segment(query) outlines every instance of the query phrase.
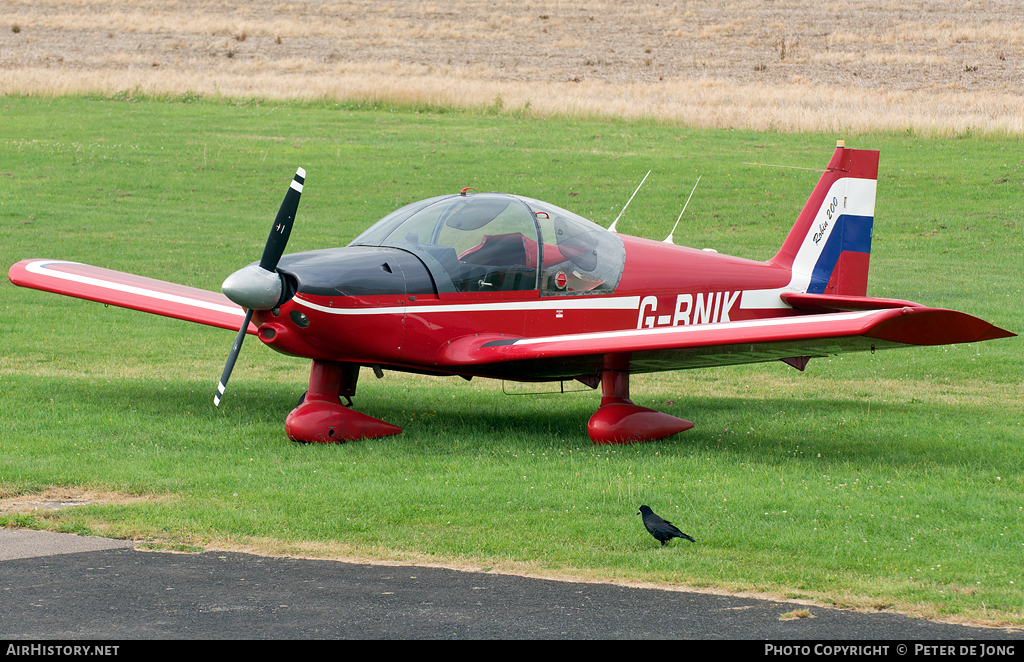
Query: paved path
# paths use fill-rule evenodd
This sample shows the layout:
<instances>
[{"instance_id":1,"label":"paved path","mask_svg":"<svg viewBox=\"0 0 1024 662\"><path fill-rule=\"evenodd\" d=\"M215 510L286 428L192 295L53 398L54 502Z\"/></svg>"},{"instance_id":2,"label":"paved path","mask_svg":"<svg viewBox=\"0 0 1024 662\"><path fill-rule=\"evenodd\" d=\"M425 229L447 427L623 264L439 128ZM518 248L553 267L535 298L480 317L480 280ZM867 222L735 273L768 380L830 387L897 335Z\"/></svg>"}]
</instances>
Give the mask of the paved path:
<instances>
[{"instance_id":1,"label":"paved path","mask_svg":"<svg viewBox=\"0 0 1024 662\"><path fill-rule=\"evenodd\" d=\"M323 638L399 639L559 639L666 638L802 640L827 639L908 640L1023 639L1024 632L947 625L891 614L865 614L811 607L812 618L782 621L779 616L800 607L795 604L736 597L598 584L575 583L423 567L371 565L217 552L182 554L137 551L123 541L0 528L0 639L300 639Z\"/></svg>"}]
</instances>

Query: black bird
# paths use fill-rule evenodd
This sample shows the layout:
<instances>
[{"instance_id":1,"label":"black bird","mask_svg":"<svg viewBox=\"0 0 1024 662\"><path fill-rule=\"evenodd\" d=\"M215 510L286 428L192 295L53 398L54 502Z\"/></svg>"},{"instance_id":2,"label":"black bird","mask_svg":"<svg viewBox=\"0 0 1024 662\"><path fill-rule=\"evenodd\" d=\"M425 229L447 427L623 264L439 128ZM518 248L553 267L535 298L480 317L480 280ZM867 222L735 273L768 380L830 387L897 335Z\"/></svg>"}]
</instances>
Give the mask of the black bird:
<instances>
[{"instance_id":1,"label":"black bird","mask_svg":"<svg viewBox=\"0 0 1024 662\"><path fill-rule=\"evenodd\" d=\"M692 542L696 542L693 538L682 532L668 521L655 514L648 505L641 505L637 514L642 515L643 522L645 527L654 538L661 542L662 546L666 545L669 540L675 537L683 538Z\"/></svg>"}]
</instances>

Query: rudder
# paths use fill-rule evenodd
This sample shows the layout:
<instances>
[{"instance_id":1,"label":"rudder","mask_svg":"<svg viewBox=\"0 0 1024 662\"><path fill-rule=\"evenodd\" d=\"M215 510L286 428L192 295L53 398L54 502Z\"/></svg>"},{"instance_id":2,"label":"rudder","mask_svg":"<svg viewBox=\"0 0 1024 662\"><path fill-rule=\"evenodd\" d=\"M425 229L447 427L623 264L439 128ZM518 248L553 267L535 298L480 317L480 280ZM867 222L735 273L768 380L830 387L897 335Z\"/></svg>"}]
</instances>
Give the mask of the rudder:
<instances>
[{"instance_id":1,"label":"rudder","mask_svg":"<svg viewBox=\"0 0 1024 662\"><path fill-rule=\"evenodd\" d=\"M865 296L866 294L879 155L878 151L849 149L840 141L828 165L780 250L770 262L776 266L791 269L793 274L792 289L809 293Z\"/></svg>"}]
</instances>

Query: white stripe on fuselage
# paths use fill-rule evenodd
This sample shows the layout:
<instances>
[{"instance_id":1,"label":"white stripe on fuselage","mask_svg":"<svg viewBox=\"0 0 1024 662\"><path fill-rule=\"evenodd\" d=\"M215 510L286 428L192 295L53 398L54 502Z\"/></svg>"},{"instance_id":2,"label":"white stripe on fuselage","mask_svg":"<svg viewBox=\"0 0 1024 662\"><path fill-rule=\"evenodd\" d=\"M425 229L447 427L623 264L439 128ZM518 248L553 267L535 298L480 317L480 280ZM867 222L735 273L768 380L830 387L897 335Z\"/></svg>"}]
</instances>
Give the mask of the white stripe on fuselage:
<instances>
[{"instance_id":1,"label":"white stripe on fuselage","mask_svg":"<svg viewBox=\"0 0 1024 662\"><path fill-rule=\"evenodd\" d=\"M640 296L625 297L529 300L531 301L511 301L480 303L462 303L431 305L424 304L420 305L355 308L335 308L313 303L297 295L293 300L299 304L315 310L336 315L421 314L459 312L489 312L555 310L636 310L640 301Z\"/></svg>"}]
</instances>

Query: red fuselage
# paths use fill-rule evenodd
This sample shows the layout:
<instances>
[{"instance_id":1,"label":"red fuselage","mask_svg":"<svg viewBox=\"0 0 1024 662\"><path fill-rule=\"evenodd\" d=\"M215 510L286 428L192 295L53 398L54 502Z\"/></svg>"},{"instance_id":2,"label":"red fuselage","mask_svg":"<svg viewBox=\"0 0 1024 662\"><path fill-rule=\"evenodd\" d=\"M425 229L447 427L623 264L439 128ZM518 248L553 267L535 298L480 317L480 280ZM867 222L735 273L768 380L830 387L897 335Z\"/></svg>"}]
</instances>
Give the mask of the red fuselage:
<instances>
[{"instance_id":1,"label":"red fuselage","mask_svg":"<svg viewBox=\"0 0 1024 662\"><path fill-rule=\"evenodd\" d=\"M790 308L743 308L743 291L783 288L790 281L790 271L769 264L622 235L626 261L615 293L601 295L561 293L543 297L538 289L494 292L398 293L336 295L300 293L274 311L258 312L254 318L262 342L282 353L321 360L377 365L394 369L497 377L526 380L564 379L582 375L579 363L552 361L549 366L504 364L476 365L470 371L449 359L444 350L461 337L519 338L724 322L792 314ZM375 264L371 266L384 281L395 278ZM364 251L361 247L337 249L338 260L344 260L344 252ZM403 260L405 273L410 270L408 260ZM593 365L592 372L598 373L601 365Z\"/></svg>"}]
</instances>

